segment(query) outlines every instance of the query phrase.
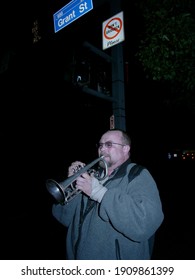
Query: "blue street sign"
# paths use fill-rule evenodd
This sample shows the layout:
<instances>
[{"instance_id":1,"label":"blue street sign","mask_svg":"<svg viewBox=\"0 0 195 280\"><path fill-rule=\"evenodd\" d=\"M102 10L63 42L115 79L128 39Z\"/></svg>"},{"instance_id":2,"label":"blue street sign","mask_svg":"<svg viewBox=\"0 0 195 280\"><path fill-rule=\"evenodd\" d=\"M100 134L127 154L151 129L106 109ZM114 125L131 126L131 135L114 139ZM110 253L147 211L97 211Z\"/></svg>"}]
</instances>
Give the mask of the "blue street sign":
<instances>
[{"instance_id":1,"label":"blue street sign","mask_svg":"<svg viewBox=\"0 0 195 280\"><path fill-rule=\"evenodd\" d=\"M53 15L54 25L54 29L55 33L57 32L71 23L82 16L88 12L93 9L93 4L92 0L73 0L70 2Z\"/></svg>"}]
</instances>

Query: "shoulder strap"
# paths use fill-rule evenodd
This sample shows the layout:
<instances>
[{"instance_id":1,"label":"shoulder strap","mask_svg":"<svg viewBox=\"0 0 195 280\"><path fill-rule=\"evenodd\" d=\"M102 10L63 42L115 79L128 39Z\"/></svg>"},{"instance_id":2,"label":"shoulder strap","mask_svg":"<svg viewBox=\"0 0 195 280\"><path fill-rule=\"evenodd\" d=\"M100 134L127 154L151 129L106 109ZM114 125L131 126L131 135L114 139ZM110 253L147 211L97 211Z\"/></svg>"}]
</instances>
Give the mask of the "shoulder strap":
<instances>
[{"instance_id":1,"label":"shoulder strap","mask_svg":"<svg viewBox=\"0 0 195 280\"><path fill-rule=\"evenodd\" d=\"M138 164L135 164L131 169L128 176L129 182L133 180L135 177L139 175L144 168L144 167Z\"/></svg>"}]
</instances>

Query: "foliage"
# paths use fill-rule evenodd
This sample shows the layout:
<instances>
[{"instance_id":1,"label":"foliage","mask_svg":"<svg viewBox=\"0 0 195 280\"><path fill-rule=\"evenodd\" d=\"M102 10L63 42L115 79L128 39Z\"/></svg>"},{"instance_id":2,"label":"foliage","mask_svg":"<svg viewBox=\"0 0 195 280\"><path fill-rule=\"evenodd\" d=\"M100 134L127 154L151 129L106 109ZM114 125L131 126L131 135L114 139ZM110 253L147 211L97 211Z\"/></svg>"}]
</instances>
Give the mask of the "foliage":
<instances>
[{"instance_id":1,"label":"foliage","mask_svg":"<svg viewBox=\"0 0 195 280\"><path fill-rule=\"evenodd\" d=\"M170 83L174 89L181 93L182 92L187 94L189 99L189 92L194 103L195 79L195 19L193 13L192 1L172 0L157 1L153 0L140 0L138 4L143 16L145 29L139 44L139 48L136 56L141 63L148 79L152 79L158 81L165 81Z\"/></svg>"}]
</instances>

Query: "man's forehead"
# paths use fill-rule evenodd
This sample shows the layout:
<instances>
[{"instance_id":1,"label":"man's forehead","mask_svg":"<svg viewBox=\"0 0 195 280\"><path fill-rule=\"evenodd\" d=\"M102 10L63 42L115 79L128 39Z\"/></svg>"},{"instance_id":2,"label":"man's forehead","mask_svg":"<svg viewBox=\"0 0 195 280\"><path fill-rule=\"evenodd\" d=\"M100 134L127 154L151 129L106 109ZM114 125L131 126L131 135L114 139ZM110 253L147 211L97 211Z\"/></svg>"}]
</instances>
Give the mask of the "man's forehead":
<instances>
[{"instance_id":1,"label":"man's forehead","mask_svg":"<svg viewBox=\"0 0 195 280\"><path fill-rule=\"evenodd\" d=\"M108 132L103 135L101 139L111 140L116 139L122 138L121 137L121 133L118 131L110 131Z\"/></svg>"}]
</instances>

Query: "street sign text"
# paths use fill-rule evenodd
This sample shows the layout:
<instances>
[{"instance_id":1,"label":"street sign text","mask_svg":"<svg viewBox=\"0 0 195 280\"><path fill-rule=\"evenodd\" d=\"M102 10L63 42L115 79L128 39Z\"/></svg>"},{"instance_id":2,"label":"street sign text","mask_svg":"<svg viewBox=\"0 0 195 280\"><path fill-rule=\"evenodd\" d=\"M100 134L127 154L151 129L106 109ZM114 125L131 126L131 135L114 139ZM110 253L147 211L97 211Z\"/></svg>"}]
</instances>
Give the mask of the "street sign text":
<instances>
[{"instance_id":1,"label":"street sign text","mask_svg":"<svg viewBox=\"0 0 195 280\"><path fill-rule=\"evenodd\" d=\"M73 0L68 4L66 5L53 15L54 25L54 29L55 33L57 32L71 23L82 16L88 12L93 9L93 4L92 0Z\"/></svg>"}]
</instances>

